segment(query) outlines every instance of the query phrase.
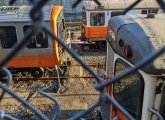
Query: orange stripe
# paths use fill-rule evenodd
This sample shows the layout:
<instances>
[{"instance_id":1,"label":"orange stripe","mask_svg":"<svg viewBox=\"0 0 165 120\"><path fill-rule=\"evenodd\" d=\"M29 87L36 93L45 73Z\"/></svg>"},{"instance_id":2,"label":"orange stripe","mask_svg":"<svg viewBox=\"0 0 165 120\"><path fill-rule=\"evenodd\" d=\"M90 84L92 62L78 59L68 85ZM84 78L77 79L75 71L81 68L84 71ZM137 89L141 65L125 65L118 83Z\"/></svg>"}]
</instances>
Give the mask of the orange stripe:
<instances>
[{"instance_id":1,"label":"orange stripe","mask_svg":"<svg viewBox=\"0 0 165 120\"><path fill-rule=\"evenodd\" d=\"M117 110L113 110L112 115L113 117L117 116L119 120L128 120L121 112ZM110 86L106 87L106 91L111 97L113 93L112 94L113 90L112 92L112 85L108 85ZM107 81L109 80L109 77L108 77L103 80ZM114 99L113 99L114 101L116 100ZM111 113L106 113L109 114ZM111 106L110 105L110 107L111 107ZM111 110L112 112L112 109Z\"/></svg>"},{"instance_id":2,"label":"orange stripe","mask_svg":"<svg viewBox=\"0 0 165 120\"><path fill-rule=\"evenodd\" d=\"M85 35L87 39L96 38L106 38L107 32L107 27L101 26L103 27L85 27Z\"/></svg>"},{"instance_id":3,"label":"orange stripe","mask_svg":"<svg viewBox=\"0 0 165 120\"><path fill-rule=\"evenodd\" d=\"M106 91L111 97L112 95L112 85L110 85L106 87ZM105 81L108 81L109 79L109 77L104 78Z\"/></svg>"},{"instance_id":4,"label":"orange stripe","mask_svg":"<svg viewBox=\"0 0 165 120\"><path fill-rule=\"evenodd\" d=\"M8 67L21 68L36 67L54 67L55 65L55 61L54 56L17 56L13 58L6 66ZM0 57L0 61L1 60L4 58Z\"/></svg>"},{"instance_id":5,"label":"orange stripe","mask_svg":"<svg viewBox=\"0 0 165 120\"><path fill-rule=\"evenodd\" d=\"M57 26L58 28L57 23L57 19L60 12L63 8L62 6L57 6L53 7L51 15L51 24L54 35L57 36L58 31L57 33ZM60 64L60 61L58 47L58 42L55 40L53 40L53 45L54 51L55 57L54 55L55 59L55 63L57 64Z\"/></svg>"},{"instance_id":6,"label":"orange stripe","mask_svg":"<svg viewBox=\"0 0 165 120\"><path fill-rule=\"evenodd\" d=\"M119 120L129 120L119 111L117 111L116 114L118 116Z\"/></svg>"}]
</instances>

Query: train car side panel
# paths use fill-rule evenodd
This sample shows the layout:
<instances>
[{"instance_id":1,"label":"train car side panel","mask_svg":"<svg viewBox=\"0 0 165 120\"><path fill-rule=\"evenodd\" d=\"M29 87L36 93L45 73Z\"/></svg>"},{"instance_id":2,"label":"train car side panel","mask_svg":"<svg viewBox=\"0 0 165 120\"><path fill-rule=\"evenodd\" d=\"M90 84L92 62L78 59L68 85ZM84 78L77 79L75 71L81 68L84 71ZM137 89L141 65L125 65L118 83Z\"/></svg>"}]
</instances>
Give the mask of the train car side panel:
<instances>
[{"instance_id":1,"label":"train car side panel","mask_svg":"<svg viewBox=\"0 0 165 120\"><path fill-rule=\"evenodd\" d=\"M86 39L96 39L94 40L100 39L104 39L105 40L107 32L107 27L85 27L85 33Z\"/></svg>"},{"instance_id":2,"label":"train car side panel","mask_svg":"<svg viewBox=\"0 0 165 120\"><path fill-rule=\"evenodd\" d=\"M39 31L31 37L21 52L18 53L7 65L8 67L19 68L23 68L44 67L52 67L60 64L59 51L59 47L58 42L54 40L52 43L52 39L43 31ZM26 6L25 8L27 8L23 12L21 16L18 16L13 13L12 14L14 15L10 16L10 15L5 13L5 12L0 15L4 16L4 18L0 20L1 24L0 25L0 34L1 38L0 45L0 59L1 61L4 57L4 56L10 53L16 43L18 44L22 38L31 27L31 21L29 16L27 16L29 9L30 11L30 6ZM56 19L60 19L62 15L61 14L63 13L59 13L62 11L63 7L61 6L54 6L53 8L51 7L45 7L44 10L44 22L50 27L52 27L53 31L56 36L58 36L59 32L58 25L58 20ZM8 18L8 21L4 20Z\"/></svg>"},{"instance_id":3,"label":"train car side panel","mask_svg":"<svg viewBox=\"0 0 165 120\"><path fill-rule=\"evenodd\" d=\"M9 67L24 68L22 67L27 68L31 68L32 66L35 67L51 67L55 65L54 58L54 56L17 56L13 58L11 62L10 60L9 64L8 62L6 66ZM4 58L0 57L0 61L1 60Z\"/></svg>"}]
</instances>

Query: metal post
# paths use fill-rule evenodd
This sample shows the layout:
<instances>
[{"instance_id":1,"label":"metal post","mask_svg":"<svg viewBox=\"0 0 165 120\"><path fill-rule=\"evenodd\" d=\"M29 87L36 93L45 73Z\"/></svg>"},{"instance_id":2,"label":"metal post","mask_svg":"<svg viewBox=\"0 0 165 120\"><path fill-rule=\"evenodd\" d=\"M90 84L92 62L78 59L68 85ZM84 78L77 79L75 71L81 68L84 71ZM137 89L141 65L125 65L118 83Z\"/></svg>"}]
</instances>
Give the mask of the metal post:
<instances>
[{"instance_id":1,"label":"metal post","mask_svg":"<svg viewBox=\"0 0 165 120\"><path fill-rule=\"evenodd\" d=\"M63 0L61 0L60 5L63 5Z\"/></svg>"}]
</instances>

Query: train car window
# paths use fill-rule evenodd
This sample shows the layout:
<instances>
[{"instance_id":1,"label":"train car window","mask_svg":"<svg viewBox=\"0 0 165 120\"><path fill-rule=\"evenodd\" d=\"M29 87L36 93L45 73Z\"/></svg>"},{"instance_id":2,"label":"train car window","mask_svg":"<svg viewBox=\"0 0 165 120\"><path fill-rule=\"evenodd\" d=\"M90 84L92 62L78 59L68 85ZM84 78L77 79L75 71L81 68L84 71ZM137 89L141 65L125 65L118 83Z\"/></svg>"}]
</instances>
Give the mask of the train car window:
<instances>
[{"instance_id":1,"label":"train car window","mask_svg":"<svg viewBox=\"0 0 165 120\"><path fill-rule=\"evenodd\" d=\"M151 9L149 10L143 10L142 9L141 14L146 14L153 13L158 14L159 10L157 9Z\"/></svg>"},{"instance_id":2,"label":"train car window","mask_svg":"<svg viewBox=\"0 0 165 120\"><path fill-rule=\"evenodd\" d=\"M82 25L86 26L87 24L86 16L86 12L83 12L82 15Z\"/></svg>"},{"instance_id":3,"label":"train car window","mask_svg":"<svg viewBox=\"0 0 165 120\"><path fill-rule=\"evenodd\" d=\"M66 31L65 33L65 29L64 25L65 27L63 20L64 22L63 10L62 10L59 15L57 19L58 20L57 24L58 28L57 29L58 33L57 31L58 34L57 35L60 40L64 41L65 39L65 35ZM63 53L64 50L62 46L58 44L58 49L59 53Z\"/></svg>"},{"instance_id":4,"label":"train car window","mask_svg":"<svg viewBox=\"0 0 165 120\"><path fill-rule=\"evenodd\" d=\"M90 16L90 25L93 26L101 26L105 25L105 13L91 13Z\"/></svg>"},{"instance_id":5,"label":"train car window","mask_svg":"<svg viewBox=\"0 0 165 120\"><path fill-rule=\"evenodd\" d=\"M58 28L57 29L58 33L57 31L58 37L59 38L61 38L59 39L64 40L65 34L65 24L64 26L65 22L64 22L63 9L59 14L57 18L57 22L58 20L57 24Z\"/></svg>"},{"instance_id":6,"label":"train car window","mask_svg":"<svg viewBox=\"0 0 165 120\"><path fill-rule=\"evenodd\" d=\"M140 119L142 106L143 91L144 87L144 81L140 73L136 72L128 76L113 84L113 92L115 100L124 108L134 117L137 119ZM117 60L115 64L115 76L120 74L124 71L128 69L129 66L127 64L120 60Z\"/></svg>"},{"instance_id":7,"label":"train car window","mask_svg":"<svg viewBox=\"0 0 165 120\"><path fill-rule=\"evenodd\" d=\"M115 16L122 15L122 11L113 11L115 12L111 12L111 17Z\"/></svg>"},{"instance_id":8,"label":"train car window","mask_svg":"<svg viewBox=\"0 0 165 120\"><path fill-rule=\"evenodd\" d=\"M59 39L64 41L65 32L63 28L63 24L64 23L60 22L58 24L58 38L61 38Z\"/></svg>"},{"instance_id":9,"label":"train car window","mask_svg":"<svg viewBox=\"0 0 165 120\"><path fill-rule=\"evenodd\" d=\"M17 39L16 28L12 26L0 26L0 39L2 48L7 49L12 48L14 45L15 44L17 43Z\"/></svg>"},{"instance_id":10,"label":"train car window","mask_svg":"<svg viewBox=\"0 0 165 120\"><path fill-rule=\"evenodd\" d=\"M142 9L141 14L147 14L149 12L147 10L143 10Z\"/></svg>"},{"instance_id":11,"label":"train car window","mask_svg":"<svg viewBox=\"0 0 165 120\"><path fill-rule=\"evenodd\" d=\"M27 48L48 48L48 37L46 33L44 32L38 32L32 36L26 45ZM32 27L30 26L24 26L23 31L24 29L24 33L26 33L26 31L30 28Z\"/></svg>"},{"instance_id":12,"label":"train car window","mask_svg":"<svg viewBox=\"0 0 165 120\"><path fill-rule=\"evenodd\" d=\"M63 41L66 39L64 39L65 35L65 30L63 28L63 22L61 21L62 22L58 22L58 30L57 28L58 32L58 38ZM58 44L58 49L59 53L62 53L63 51L62 46Z\"/></svg>"}]
</instances>

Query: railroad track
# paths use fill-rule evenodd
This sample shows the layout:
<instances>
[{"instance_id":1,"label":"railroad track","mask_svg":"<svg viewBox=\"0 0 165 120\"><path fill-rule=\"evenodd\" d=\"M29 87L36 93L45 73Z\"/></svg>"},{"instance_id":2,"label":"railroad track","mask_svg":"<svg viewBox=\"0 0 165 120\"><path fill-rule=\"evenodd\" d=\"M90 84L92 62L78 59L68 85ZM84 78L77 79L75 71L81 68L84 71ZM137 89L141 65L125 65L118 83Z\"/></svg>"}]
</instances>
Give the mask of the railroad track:
<instances>
[{"instance_id":1,"label":"railroad track","mask_svg":"<svg viewBox=\"0 0 165 120\"><path fill-rule=\"evenodd\" d=\"M89 93L67 93L67 92L62 94L54 93L47 93L51 96L54 97L61 102L61 115L59 119L66 119L71 117L77 113L78 112L84 111L88 109L88 103L86 102L80 102L80 98L84 100L85 99L89 100L94 102L93 98L95 97L96 99L98 98L100 94L98 93L93 92ZM37 92L33 91L23 91L19 90L21 91L15 91L16 94L20 96L27 101L37 109L38 109L46 114L48 113L48 116L55 113L54 104L50 99L44 97ZM2 109L7 111L8 113L8 114L16 116L19 118L20 117L26 117L26 119L28 115L28 117L35 116L24 107L16 100L14 98L7 94L6 93L3 99L0 104L1 108ZM73 104L72 104L68 101L72 100ZM74 104L74 102L77 102L77 100L79 104ZM69 102L66 102L67 101Z\"/></svg>"},{"instance_id":2,"label":"railroad track","mask_svg":"<svg viewBox=\"0 0 165 120\"><path fill-rule=\"evenodd\" d=\"M37 92L33 91L15 91L16 95L17 94L23 98L29 100L27 101L31 101L31 104L35 104L37 105L41 104L42 101L43 105L44 104L46 100L47 102L48 98L43 97L43 96L38 94ZM52 93L48 93L50 96L55 97L59 99L61 99L65 97L70 97L83 96L87 97L88 96L98 96L101 94L97 93L90 93L86 94L82 93L73 94L69 94L63 93L65 94ZM14 106L15 105L20 105L20 103L12 97L10 95L6 94L4 97L3 101L0 104L2 106L9 105L9 104ZM50 100L46 103L49 104L50 102L50 104L54 103ZM41 102L35 102L37 101L41 101Z\"/></svg>"},{"instance_id":3,"label":"railroad track","mask_svg":"<svg viewBox=\"0 0 165 120\"><path fill-rule=\"evenodd\" d=\"M61 102L61 110L62 110L60 118L66 118L64 119L71 117L77 113L78 112L89 109L88 108L88 103L84 101L82 103L80 99L80 98L84 100L84 99L95 102L94 101L93 98L97 98L99 97L99 93L92 92L90 93L69 93L66 90L66 93L58 94L60 93L47 93L51 96L54 97ZM52 108L53 110L54 105L53 101L52 101L49 99L44 97L37 92L35 91L31 91L17 90L19 91L14 91L15 93L27 101L33 106L43 112L46 113L46 112L55 114L54 113L54 109L51 113ZM0 104L1 108L2 109L6 111L11 115L13 115L19 117L20 115L22 116L26 115L24 116L28 117L26 116L32 114L30 113L29 113L28 109L27 109L15 99L9 95L7 94L6 93L3 99ZM80 104L75 104L70 103L71 101L74 103L74 102L78 102ZM66 102L67 101L69 102Z\"/></svg>"},{"instance_id":4,"label":"railroad track","mask_svg":"<svg viewBox=\"0 0 165 120\"><path fill-rule=\"evenodd\" d=\"M24 99L26 100L36 108L40 110L45 113L50 113L54 114L54 112L49 112L52 110L54 103L50 100L37 93L36 91L44 91L48 93L50 95L57 98L61 103L61 108L62 110L60 118L62 119L66 119L71 117L77 113L84 110L87 110L89 105L93 104L97 98L98 98L99 94L92 86L94 79L91 75L86 73L87 71L73 59L71 57L71 64L61 65L60 64L59 68L67 67L69 72L67 76L52 76L48 78L47 77L43 78L26 78L18 79L11 83L10 87L16 94L20 96ZM31 119L26 115L29 114L28 110L13 98L9 95L5 93L5 96L1 102L0 104L0 108L6 112L10 113L10 115L18 116L18 117L22 118L22 116ZM102 60L94 55L90 53L91 57L81 56L82 60L87 63L87 65L97 72L99 68L104 66L104 62L101 62ZM64 92L57 92L60 90L58 81L59 82L58 78L60 79L62 87L65 87ZM96 60L98 60L100 64L97 64ZM34 93L32 96L29 94ZM20 116L20 113L24 114ZM91 58L91 63L90 61Z\"/></svg>"},{"instance_id":5,"label":"railroad track","mask_svg":"<svg viewBox=\"0 0 165 120\"><path fill-rule=\"evenodd\" d=\"M24 76L21 78L20 76L20 78L15 75L14 79L12 79L16 82L21 81L29 81L36 80L34 81L39 80L51 80L64 79L79 78L95 78L93 76L89 75L76 75L72 76L74 75L61 76L57 77L59 76L49 76L37 78L33 77L28 77ZM99 64L88 64L88 66L91 66L89 67L99 69L99 67L104 67L104 65L102 64L97 65ZM81 65L75 65L77 64L73 65L59 65L59 67L67 67L68 69L72 67L81 67ZM1 81L5 82L7 78L2 78Z\"/></svg>"},{"instance_id":6,"label":"railroad track","mask_svg":"<svg viewBox=\"0 0 165 120\"><path fill-rule=\"evenodd\" d=\"M47 77L43 78L25 78L15 79L17 78L13 79L15 81L13 82L24 81L33 81L36 80L34 81L38 80L37 81L41 80L39 81L52 80L50 81L61 79L65 79L78 78L85 78L83 79L88 78L95 78L92 76L65 76L67 77L63 76L59 76L61 77L53 77L45 78ZM5 82L7 80L5 79L1 79L2 82Z\"/></svg>"}]
</instances>

